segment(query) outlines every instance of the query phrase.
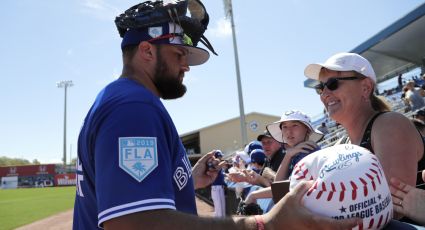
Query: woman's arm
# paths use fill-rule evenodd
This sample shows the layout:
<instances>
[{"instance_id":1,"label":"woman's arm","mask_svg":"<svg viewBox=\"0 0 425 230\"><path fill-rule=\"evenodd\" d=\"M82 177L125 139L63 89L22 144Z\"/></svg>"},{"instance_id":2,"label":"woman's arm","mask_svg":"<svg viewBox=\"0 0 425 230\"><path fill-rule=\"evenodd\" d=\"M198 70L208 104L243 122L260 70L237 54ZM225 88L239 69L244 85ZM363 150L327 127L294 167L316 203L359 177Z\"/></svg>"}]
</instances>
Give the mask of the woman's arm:
<instances>
[{"instance_id":1,"label":"woman's arm","mask_svg":"<svg viewBox=\"0 0 425 230\"><path fill-rule=\"evenodd\" d=\"M374 152L382 165L387 181L390 181L390 178L395 177L403 181L408 185L415 186L416 182L417 167L417 163L423 153L423 143L419 133L409 119L401 114L393 112L389 112L384 114L383 114L377 118L372 128L371 141Z\"/></svg>"}]
</instances>

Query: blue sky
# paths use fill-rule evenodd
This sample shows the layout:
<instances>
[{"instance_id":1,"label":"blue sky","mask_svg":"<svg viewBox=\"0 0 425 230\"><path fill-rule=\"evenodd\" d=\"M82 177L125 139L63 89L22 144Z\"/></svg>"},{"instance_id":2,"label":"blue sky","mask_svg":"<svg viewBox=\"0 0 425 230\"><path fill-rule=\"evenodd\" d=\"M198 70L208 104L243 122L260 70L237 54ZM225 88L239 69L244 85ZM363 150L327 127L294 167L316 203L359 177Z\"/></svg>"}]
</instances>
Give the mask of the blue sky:
<instances>
[{"instance_id":1,"label":"blue sky","mask_svg":"<svg viewBox=\"0 0 425 230\"><path fill-rule=\"evenodd\" d=\"M0 27L2 31L0 39L1 88L0 93L0 156L18 157L30 160L37 159L43 163L60 162L63 154L63 114L64 90L56 87L56 82L63 80L72 80L75 85L68 90L67 148L72 157L76 156L77 137L84 118L96 95L105 85L118 77L121 71L120 38L113 22L114 17L139 1L107 0L46 0L42 1L24 0L3 0L0 9ZM351 50L424 2L417 0L355 0L346 1L334 0L273 0L267 1L233 0L233 7L245 110L246 114L254 111L279 116L286 110L299 109L312 116L319 114L324 109L317 95L313 91L303 87L303 70L306 65L313 62L321 62L334 53ZM210 15L210 23L206 35L219 55L211 57L206 64L191 68L184 81L188 88L187 94L181 99L164 102L181 134L239 116L239 111L232 39L230 25L224 18L224 9L222 0L203 0Z\"/></svg>"}]
</instances>

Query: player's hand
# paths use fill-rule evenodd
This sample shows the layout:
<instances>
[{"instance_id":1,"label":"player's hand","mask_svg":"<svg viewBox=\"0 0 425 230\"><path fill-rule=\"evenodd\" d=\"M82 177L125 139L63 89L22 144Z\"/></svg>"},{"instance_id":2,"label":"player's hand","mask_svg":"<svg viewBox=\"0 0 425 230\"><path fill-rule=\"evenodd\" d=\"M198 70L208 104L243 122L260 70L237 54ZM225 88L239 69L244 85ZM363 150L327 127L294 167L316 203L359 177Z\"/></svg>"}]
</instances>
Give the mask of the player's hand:
<instances>
[{"instance_id":1,"label":"player's hand","mask_svg":"<svg viewBox=\"0 0 425 230\"><path fill-rule=\"evenodd\" d=\"M350 229L362 223L362 220L357 218L338 220L321 216L310 211L302 205L302 198L312 185L313 181L303 181L295 187L292 191L287 194L267 213L262 216L265 222L265 229L322 229L326 230L331 229Z\"/></svg>"},{"instance_id":2,"label":"player's hand","mask_svg":"<svg viewBox=\"0 0 425 230\"><path fill-rule=\"evenodd\" d=\"M311 141L304 141L306 142L302 142L291 148L292 147L287 148L286 151L286 156L287 154L291 158L300 153L310 153L316 149L318 148L318 146L315 142Z\"/></svg>"},{"instance_id":3,"label":"player's hand","mask_svg":"<svg viewBox=\"0 0 425 230\"><path fill-rule=\"evenodd\" d=\"M411 186L403 182L396 178L391 178L390 182L391 184L390 188L393 199L393 207L396 212L400 214L404 215L417 222L425 226L425 215L424 217L425 209L425 190L421 190Z\"/></svg>"},{"instance_id":4,"label":"player's hand","mask_svg":"<svg viewBox=\"0 0 425 230\"><path fill-rule=\"evenodd\" d=\"M226 163L225 161L221 161L218 159L214 157L215 150L214 150L210 152L209 152L199 159L195 165L192 170L192 174L194 182L194 185L195 189L202 188L203 188L213 183L222 165Z\"/></svg>"}]
</instances>

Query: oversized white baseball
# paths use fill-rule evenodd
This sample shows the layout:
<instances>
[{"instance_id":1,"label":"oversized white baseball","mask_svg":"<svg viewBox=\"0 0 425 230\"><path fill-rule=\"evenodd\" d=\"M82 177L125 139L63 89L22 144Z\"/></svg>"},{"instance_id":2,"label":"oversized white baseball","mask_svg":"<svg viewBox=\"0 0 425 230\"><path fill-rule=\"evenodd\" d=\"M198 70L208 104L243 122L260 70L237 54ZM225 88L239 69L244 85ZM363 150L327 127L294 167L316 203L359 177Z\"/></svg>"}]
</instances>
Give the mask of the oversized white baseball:
<instances>
[{"instance_id":1,"label":"oversized white baseball","mask_svg":"<svg viewBox=\"0 0 425 230\"><path fill-rule=\"evenodd\" d=\"M347 144L326 148L311 154L302 159L295 167L290 179L290 191L300 182L306 180L313 180L314 184L305 195L303 199L304 206L310 210L319 214L337 219L345 219L355 217L363 218L363 224L354 229L381 229L392 219L393 209L392 200L390 190L381 165L376 156L366 149L359 146Z\"/></svg>"}]
</instances>

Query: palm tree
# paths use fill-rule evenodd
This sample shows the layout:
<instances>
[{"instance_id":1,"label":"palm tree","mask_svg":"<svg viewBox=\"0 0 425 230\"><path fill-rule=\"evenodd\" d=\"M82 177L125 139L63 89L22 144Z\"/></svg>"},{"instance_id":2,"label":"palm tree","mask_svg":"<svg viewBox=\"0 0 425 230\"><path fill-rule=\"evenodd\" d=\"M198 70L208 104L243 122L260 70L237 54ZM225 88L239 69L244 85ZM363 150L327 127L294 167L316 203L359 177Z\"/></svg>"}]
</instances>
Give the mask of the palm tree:
<instances>
[{"instance_id":1,"label":"palm tree","mask_svg":"<svg viewBox=\"0 0 425 230\"><path fill-rule=\"evenodd\" d=\"M139 177L141 173L145 171L146 171L145 166L146 165L144 165L140 162L135 163L133 166L132 166L134 170L139 171Z\"/></svg>"}]
</instances>

